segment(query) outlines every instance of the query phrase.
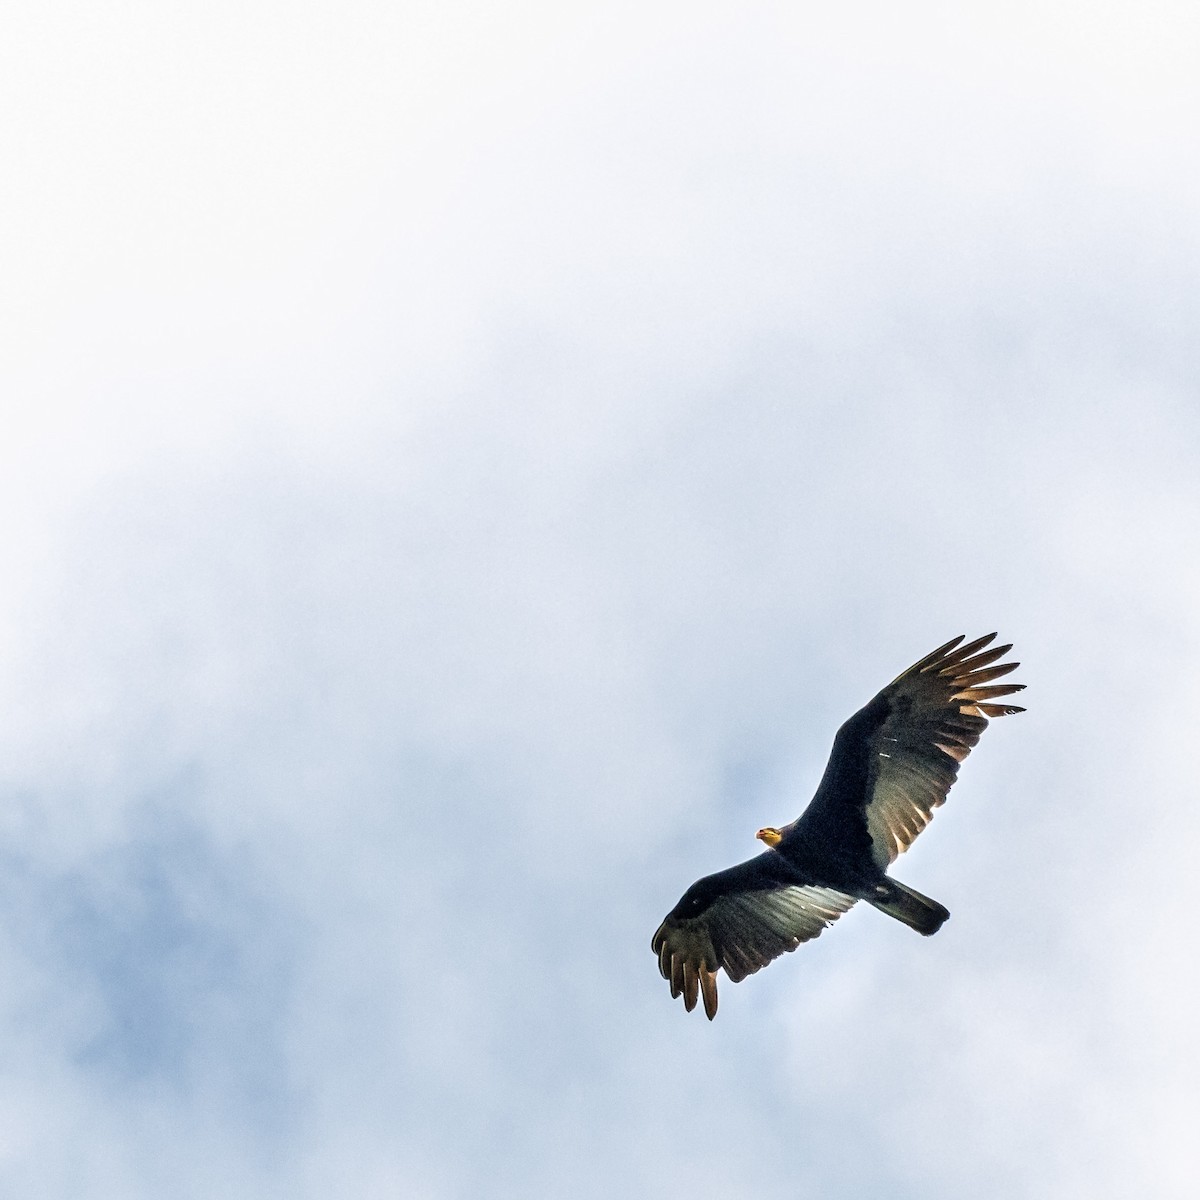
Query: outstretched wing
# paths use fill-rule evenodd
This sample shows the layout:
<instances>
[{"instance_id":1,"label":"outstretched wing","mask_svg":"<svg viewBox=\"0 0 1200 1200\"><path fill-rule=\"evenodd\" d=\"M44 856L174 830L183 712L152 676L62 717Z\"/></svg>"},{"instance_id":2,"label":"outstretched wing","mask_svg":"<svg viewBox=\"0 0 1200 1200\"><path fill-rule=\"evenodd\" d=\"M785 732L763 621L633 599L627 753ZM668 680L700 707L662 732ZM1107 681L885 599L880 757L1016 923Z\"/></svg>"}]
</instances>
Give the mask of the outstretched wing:
<instances>
[{"instance_id":1,"label":"outstretched wing","mask_svg":"<svg viewBox=\"0 0 1200 1200\"><path fill-rule=\"evenodd\" d=\"M1019 666L1014 662L994 664L1011 649L1010 644L986 649L995 638L994 633L964 645L961 635L930 653L900 675L840 728L829 763L811 806L794 825L797 841L821 839L824 844L868 850L878 867L885 867L910 845L931 820L933 809L943 804L959 768L992 718L1024 711L1020 707L996 702L999 698L1022 690L1024 685L991 683Z\"/></svg>"},{"instance_id":2,"label":"outstretched wing","mask_svg":"<svg viewBox=\"0 0 1200 1200\"><path fill-rule=\"evenodd\" d=\"M888 714L872 740L865 816L875 859L883 867L909 846L932 819L932 810L944 802L960 765L978 741L990 718L1025 711L1017 706L995 703L997 699L1023 690L1024 685L991 683L1019 667L1017 662L993 664L1013 647L1006 645L985 649L995 639L995 632L962 646L962 635L939 648L908 669L881 693L888 700Z\"/></svg>"},{"instance_id":3,"label":"outstretched wing","mask_svg":"<svg viewBox=\"0 0 1200 1200\"><path fill-rule=\"evenodd\" d=\"M706 1015L712 1021L717 1011L716 971L723 968L734 983L816 936L855 903L855 898L830 888L800 883L800 878L773 850L732 868L700 880L690 887L656 932L651 942L663 977L670 981L672 998L683 996L686 1010L691 1011L702 993Z\"/></svg>"},{"instance_id":4,"label":"outstretched wing","mask_svg":"<svg viewBox=\"0 0 1200 1200\"><path fill-rule=\"evenodd\" d=\"M814 798L802 816L785 829L779 852L810 854L815 847L851 863L860 855L868 856L883 869L907 848L932 819L932 810L943 803L960 767L991 718L1025 711L1020 707L996 702L999 698L1023 690L1023 685L991 683L1017 668L1018 662L994 664L1011 649L1011 644L987 648L995 637L994 633L964 645L960 635L915 663L843 724L837 734L831 756Z\"/></svg>"}]
</instances>

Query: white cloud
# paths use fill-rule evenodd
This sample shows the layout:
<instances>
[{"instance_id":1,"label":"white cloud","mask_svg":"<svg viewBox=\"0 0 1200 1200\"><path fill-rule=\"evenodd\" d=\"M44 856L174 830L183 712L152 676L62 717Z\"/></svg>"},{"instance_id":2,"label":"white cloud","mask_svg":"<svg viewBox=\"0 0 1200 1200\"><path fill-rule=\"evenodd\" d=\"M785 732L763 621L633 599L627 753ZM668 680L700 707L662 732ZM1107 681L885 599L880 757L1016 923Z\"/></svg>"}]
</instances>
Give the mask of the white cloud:
<instances>
[{"instance_id":1,"label":"white cloud","mask_svg":"<svg viewBox=\"0 0 1200 1200\"><path fill-rule=\"evenodd\" d=\"M1195 162L1188 152L1195 19L1180 8L909 10L644 9L334 8L90 12L61 4L24 17L9 41L1 138L24 186L8 200L1 292L10 428L0 458L3 522L0 1008L6 1040L0 1179L25 1196L308 1195L751 1194L1045 1195L1185 1195L1196 1049L1183 857L1194 842L1187 721L1196 673ZM954 920L926 942L866 911L723 997L712 1027L671 1005L647 947L652 927L694 876L753 853L752 830L800 810L841 719L909 661L949 635L995 628L1018 643L1031 711L988 734L948 806L896 873L949 904Z\"/></svg>"}]
</instances>

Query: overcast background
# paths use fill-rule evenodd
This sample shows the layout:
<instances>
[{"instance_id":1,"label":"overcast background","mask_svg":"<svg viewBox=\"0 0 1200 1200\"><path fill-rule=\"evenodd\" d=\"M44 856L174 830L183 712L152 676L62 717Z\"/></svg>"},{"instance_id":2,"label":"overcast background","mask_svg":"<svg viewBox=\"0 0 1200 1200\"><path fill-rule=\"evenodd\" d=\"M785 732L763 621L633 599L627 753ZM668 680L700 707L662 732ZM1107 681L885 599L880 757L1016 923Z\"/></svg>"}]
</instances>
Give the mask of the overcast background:
<instances>
[{"instance_id":1,"label":"overcast background","mask_svg":"<svg viewBox=\"0 0 1200 1200\"><path fill-rule=\"evenodd\" d=\"M0 49L0 370L0 1191L21 1198L863 1197L1191 1197L1198 1164L1195 749L1200 665L1200 18L1194 4L817 4L45 3L7 7ZM950 636L993 630L1016 643L1029 712L990 729L945 808L895 874L948 905L954 918L930 941L867 908L742 986L723 985L715 1024L671 1001L648 947L652 930L692 879L755 853L754 829L793 818L810 797L838 723L909 663Z\"/></svg>"}]
</instances>

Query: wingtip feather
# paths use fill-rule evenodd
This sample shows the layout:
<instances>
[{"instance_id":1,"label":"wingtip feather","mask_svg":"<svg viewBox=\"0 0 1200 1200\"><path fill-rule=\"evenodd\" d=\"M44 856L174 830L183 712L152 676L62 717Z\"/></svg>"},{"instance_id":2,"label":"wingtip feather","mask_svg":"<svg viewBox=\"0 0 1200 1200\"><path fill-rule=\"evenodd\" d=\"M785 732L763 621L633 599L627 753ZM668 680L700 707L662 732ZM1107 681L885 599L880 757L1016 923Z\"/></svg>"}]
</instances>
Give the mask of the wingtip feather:
<instances>
[{"instance_id":1,"label":"wingtip feather","mask_svg":"<svg viewBox=\"0 0 1200 1200\"><path fill-rule=\"evenodd\" d=\"M709 1021L714 1020L718 1007L718 1001L715 971L711 971L702 965L699 974L699 978L704 1004L705 1013Z\"/></svg>"},{"instance_id":2,"label":"wingtip feather","mask_svg":"<svg viewBox=\"0 0 1200 1200\"><path fill-rule=\"evenodd\" d=\"M997 632L991 632L957 648L952 653L945 656L943 661L946 666L963 663L978 652L984 650L997 636Z\"/></svg>"},{"instance_id":3,"label":"wingtip feather","mask_svg":"<svg viewBox=\"0 0 1200 1200\"><path fill-rule=\"evenodd\" d=\"M928 654L914 664L904 674L923 671L951 651L963 641L966 635L960 634Z\"/></svg>"}]
</instances>

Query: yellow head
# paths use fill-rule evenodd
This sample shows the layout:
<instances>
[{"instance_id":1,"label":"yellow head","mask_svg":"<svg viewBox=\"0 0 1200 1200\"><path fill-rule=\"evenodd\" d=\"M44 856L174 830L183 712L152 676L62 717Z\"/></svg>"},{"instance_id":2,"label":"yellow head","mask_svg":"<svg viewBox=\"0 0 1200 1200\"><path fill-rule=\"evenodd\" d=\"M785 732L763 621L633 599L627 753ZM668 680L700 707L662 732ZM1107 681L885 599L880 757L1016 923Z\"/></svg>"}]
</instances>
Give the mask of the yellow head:
<instances>
[{"instance_id":1,"label":"yellow head","mask_svg":"<svg viewBox=\"0 0 1200 1200\"><path fill-rule=\"evenodd\" d=\"M782 834L777 828L771 827L766 827L758 830L755 837L763 842L768 846L773 848L778 845L782 838Z\"/></svg>"}]
</instances>

